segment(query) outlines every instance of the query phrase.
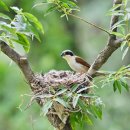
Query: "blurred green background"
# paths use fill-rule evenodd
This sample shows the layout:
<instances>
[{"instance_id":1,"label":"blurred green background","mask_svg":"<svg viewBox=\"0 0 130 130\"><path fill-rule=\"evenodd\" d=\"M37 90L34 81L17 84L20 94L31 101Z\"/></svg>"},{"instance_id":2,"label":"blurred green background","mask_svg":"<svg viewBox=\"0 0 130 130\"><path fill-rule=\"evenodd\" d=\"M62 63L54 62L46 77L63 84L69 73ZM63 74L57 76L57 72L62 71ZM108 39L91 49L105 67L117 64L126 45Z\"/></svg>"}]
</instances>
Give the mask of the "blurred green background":
<instances>
[{"instance_id":1,"label":"blurred green background","mask_svg":"<svg viewBox=\"0 0 130 130\"><path fill-rule=\"evenodd\" d=\"M70 69L64 60L60 56L60 54L63 50L68 49L72 50L78 55L83 57L91 64L97 55L100 51L105 45L107 41L107 34L88 25L76 19L69 17L69 22L64 18L60 18L60 15L57 11L45 17L44 15L47 5L43 5L32 9L32 6L43 0L3 0L10 6L17 6L21 8L25 11L29 12L33 14L42 22L45 32L44 36L41 35L42 43L34 40L31 45L31 49L28 55L29 60L33 70L37 72L47 72L52 69L61 70L66 70ZM25 111L21 111L17 108L22 102L24 97L24 102L21 108L24 109L30 98L27 96L22 96L22 95L32 93L18 67L10 59L0 52L0 130L51 130L55 129L51 126L46 117L39 116L41 111L39 106L35 102L31 107ZM98 87L97 92L100 96L104 103L103 114L103 119L101 120L98 119L94 121L94 126L90 126L85 128L84 130L88 129L89 130L130 130L130 123L129 125L130 117L130 94L124 90L121 95L118 92L114 93L111 86L103 88ZM94 23L107 29L109 28L110 17L106 15L108 10L112 7L112 1L106 0L78 0L78 5L82 8L78 15ZM120 49L114 53L108 61L102 68L104 70L116 70L122 66L130 63L130 53L128 53L124 60L121 60L122 54ZM17 50L24 54L24 53L21 47L17 46ZM13 13L8 15L12 16L15 15Z\"/></svg>"}]
</instances>

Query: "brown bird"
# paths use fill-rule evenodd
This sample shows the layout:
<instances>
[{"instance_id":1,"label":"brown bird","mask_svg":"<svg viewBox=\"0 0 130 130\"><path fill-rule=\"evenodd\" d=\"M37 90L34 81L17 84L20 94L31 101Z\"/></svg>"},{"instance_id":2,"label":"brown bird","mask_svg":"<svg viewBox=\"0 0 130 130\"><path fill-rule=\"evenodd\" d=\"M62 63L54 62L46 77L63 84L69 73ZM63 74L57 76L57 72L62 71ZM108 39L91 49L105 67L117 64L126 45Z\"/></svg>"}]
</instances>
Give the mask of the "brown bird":
<instances>
[{"instance_id":1,"label":"brown bird","mask_svg":"<svg viewBox=\"0 0 130 130\"><path fill-rule=\"evenodd\" d=\"M87 72L90 67L90 66L85 60L80 57L75 55L71 50L64 50L61 54L61 55L67 62L71 68L73 70L80 73L84 73Z\"/></svg>"},{"instance_id":2,"label":"brown bird","mask_svg":"<svg viewBox=\"0 0 130 130\"><path fill-rule=\"evenodd\" d=\"M71 68L73 70L80 73L86 73L90 67L90 63L89 65L85 60L80 57L75 55L71 50L64 50L61 54L61 55L67 62ZM97 72L93 75L96 76L104 76L109 74L105 72L106 73L99 71L95 71Z\"/></svg>"}]
</instances>

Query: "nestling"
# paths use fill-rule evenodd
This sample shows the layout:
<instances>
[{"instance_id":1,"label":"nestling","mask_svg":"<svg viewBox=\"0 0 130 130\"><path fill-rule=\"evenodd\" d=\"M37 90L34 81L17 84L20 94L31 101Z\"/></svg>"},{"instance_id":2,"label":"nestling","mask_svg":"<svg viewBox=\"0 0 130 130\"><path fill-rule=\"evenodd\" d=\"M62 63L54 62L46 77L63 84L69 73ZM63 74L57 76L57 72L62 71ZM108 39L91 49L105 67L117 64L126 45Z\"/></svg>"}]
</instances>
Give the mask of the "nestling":
<instances>
[{"instance_id":1,"label":"nestling","mask_svg":"<svg viewBox=\"0 0 130 130\"><path fill-rule=\"evenodd\" d=\"M80 73L84 73L87 72L90 67L90 66L85 60L80 57L75 55L71 50L64 50L61 54L61 55L67 62L71 68L73 70Z\"/></svg>"}]
</instances>

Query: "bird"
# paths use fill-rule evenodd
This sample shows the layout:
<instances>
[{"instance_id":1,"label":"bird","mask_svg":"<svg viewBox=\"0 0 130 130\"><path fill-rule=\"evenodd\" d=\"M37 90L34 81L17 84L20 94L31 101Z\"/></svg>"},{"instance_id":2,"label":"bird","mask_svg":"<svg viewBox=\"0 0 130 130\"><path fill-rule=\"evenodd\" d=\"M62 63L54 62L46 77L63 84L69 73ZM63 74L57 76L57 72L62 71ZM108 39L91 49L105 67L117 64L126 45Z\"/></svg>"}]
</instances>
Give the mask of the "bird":
<instances>
[{"instance_id":1,"label":"bird","mask_svg":"<svg viewBox=\"0 0 130 130\"><path fill-rule=\"evenodd\" d=\"M70 50L64 50L63 52L62 50L61 57L65 59L72 70L74 71L82 74L87 72L89 69L91 65L82 58L76 55ZM93 74L94 78L96 76L104 76L109 74L106 72L100 71L96 71L94 75Z\"/></svg>"},{"instance_id":2,"label":"bird","mask_svg":"<svg viewBox=\"0 0 130 130\"><path fill-rule=\"evenodd\" d=\"M65 59L72 70L74 71L83 74L81 73L86 73L90 67L90 64L88 63L82 58L76 55L70 50L64 50L63 52L62 50L61 57Z\"/></svg>"}]
</instances>

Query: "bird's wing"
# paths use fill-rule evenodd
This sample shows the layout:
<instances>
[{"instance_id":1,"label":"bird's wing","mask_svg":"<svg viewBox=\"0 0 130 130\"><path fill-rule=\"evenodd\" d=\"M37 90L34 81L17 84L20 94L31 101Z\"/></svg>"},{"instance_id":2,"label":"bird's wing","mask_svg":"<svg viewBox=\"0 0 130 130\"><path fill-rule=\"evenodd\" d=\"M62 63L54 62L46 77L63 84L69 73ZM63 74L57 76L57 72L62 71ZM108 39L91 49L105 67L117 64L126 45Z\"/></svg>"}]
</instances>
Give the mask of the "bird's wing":
<instances>
[{"instance_id":1,"label":"bird's wing","mask_svg":"<svg viewBox=\"0 0 130 130\"><path fill-rule=\"evenodd\" d=\"M76 56L75 61L76 59L76 62L81 64L87 67L88 68L90 68L90 64L89 64L80 57Z\"/></svg>"}]
</instances>

